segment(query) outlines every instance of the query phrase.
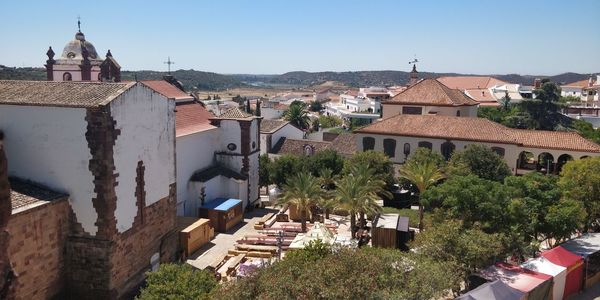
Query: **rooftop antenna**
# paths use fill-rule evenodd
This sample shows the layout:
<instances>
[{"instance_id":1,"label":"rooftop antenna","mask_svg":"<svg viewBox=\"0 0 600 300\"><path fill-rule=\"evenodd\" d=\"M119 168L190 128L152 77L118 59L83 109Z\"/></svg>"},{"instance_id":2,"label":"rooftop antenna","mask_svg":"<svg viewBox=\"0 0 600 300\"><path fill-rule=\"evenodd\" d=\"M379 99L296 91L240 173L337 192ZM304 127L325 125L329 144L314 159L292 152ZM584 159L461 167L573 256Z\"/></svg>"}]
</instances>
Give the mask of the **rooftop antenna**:
<instances>
[{"instance_id":1,"label":"rooftop antenna","mask_svg":"<svg viewBox=\"0 0 600 300\"><path fill-rule=\"evenodd\" d=\"M174 64L176 63L172 61L171 62L170 57L167 58L169 59L165 62L163 63L168 65L168 75L171 75L170 67L173 63Z\"/></svg>"},{"instance_id":2,"label":"rooftop antenna","mask_svg":"<svg viewBox=\"0 0 600 300\"><path fill-rule=\"evenodd\" d=\"M78 27L78 32L82 33L81 32L81 29L80 24L81 26L80 18L79 14L77 18L78 19L78 23L77 21Z\"/></svg>"}]
</instances>

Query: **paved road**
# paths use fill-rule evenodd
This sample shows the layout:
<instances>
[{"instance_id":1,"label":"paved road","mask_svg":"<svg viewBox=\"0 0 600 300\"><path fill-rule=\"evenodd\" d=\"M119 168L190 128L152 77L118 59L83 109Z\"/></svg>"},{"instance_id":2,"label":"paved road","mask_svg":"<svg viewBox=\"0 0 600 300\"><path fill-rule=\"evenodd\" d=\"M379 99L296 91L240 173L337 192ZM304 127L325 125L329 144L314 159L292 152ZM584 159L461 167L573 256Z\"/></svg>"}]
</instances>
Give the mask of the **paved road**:
<instances>
[{"instance_id":1,"label":"paved road","mask_svg":"<svg viewBox=\"0 0 600 300\"><path fill-rule=\"evenodd\" d=\"M227 254L228 250L233 249L236 241L247 235L256 233L253 226L262 216L272 212L277 212L277 210L267 209L254 209L254 210L245 214L243 222L230 230L226 233L216 233L215 238L209 243L191 255L187 261L191 265L200 269L204 269L217 258L222 257Z\"/></svg>"},{"instance_id":2,"label":"paved road","mask_svg":"<svg viewBox=\"0 0 600 300\"><path fill-rule=\"evenodd\" d=\"M569 298L569 300L593 300L600 299L600 283L593 286L593 287L586 290L582 293L576 295Z\"/></svg>"}]
</instances>

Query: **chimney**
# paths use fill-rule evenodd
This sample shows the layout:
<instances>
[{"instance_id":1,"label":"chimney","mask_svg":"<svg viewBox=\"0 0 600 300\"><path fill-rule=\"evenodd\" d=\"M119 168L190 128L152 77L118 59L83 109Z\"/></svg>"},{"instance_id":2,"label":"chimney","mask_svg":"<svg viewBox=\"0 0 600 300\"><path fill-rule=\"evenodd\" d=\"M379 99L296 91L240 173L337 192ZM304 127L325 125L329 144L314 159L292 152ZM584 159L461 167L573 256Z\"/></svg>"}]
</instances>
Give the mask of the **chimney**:
<instances>
[{"instance_id":1,"label":"chimney","mask_svg":"<svg viewBox=\"0 0 600 300\"><path fill-rule=\"evenodd\" d=\"M541 79L539 78L535 78L534 81L534 89L538 89L541 88Z\"/></svg>"},{"instance_id":2,"label":"chimney","mask_svg":"<svg viewBox=\"0 0 600 300\"><path fill-rule=\"evenodd\" d=\"M600 85L600 74L599 74L597 75L596 76L596 80L595 84L598 85Z\"/></svg>"}]
</instances>

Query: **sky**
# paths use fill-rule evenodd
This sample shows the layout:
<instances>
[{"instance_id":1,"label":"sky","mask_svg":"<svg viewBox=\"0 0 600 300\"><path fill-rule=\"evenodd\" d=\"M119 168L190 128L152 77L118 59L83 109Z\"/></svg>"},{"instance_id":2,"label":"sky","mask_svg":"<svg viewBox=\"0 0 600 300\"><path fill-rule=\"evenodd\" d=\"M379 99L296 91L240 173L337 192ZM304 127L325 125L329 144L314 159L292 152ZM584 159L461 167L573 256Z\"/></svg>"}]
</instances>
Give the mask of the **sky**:
<instances>
[{"instance_id":1,"label":"sky","mask_svg":"<svg viewBox=\"0 0 600 300\"><path fill-rule=\"evenodd\" d=\"M0 64L19 67L28 66L42 67L47 58L44 54L51 45L59 57L63 47L77 32L77 16L81 17L81 30L103 58L108 48L124 70L167 70L166 57L174 61L173 69L190 69L230 74L279 74L291 71L338 71L393 70L410 71L409 61L417 57L419 71L479 74L506 74L553 75L565 72L591 73L600 71L600 0L508 0L502 1L480 0L414 1L394 0L239 0L153 1L149 0L57 1L1 0L0 5Z\"/></svg>"}]
</instances>

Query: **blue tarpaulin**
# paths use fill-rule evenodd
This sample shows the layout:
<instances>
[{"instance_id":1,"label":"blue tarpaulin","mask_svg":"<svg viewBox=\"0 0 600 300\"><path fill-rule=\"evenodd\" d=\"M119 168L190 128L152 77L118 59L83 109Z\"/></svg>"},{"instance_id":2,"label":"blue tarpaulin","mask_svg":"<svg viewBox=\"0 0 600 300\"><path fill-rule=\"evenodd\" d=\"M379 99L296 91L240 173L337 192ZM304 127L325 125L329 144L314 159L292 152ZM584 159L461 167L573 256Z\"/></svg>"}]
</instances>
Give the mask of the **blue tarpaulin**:
<instances>
[{"instance_id":1,"label":"blue tarpaulin","mask_svg":"<svg viewBox=\"0 0 600 300\"><path fill-rule=\"evenodd\" d=\"M201 208L212 209L222 211L226 211L233 207L242 202L242 201L238 199L216 198L214 200L204 204Z\"/></svg>"}]
</instances>

